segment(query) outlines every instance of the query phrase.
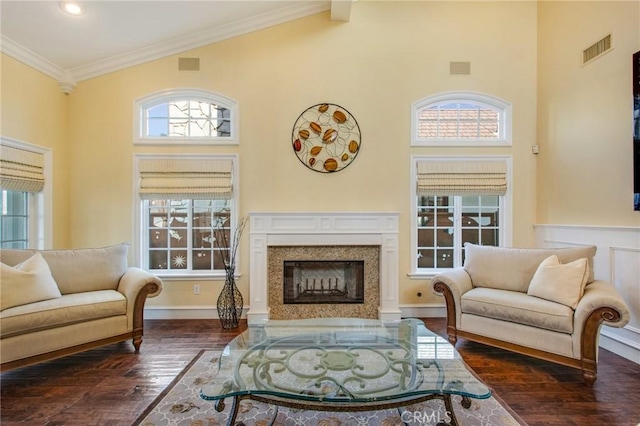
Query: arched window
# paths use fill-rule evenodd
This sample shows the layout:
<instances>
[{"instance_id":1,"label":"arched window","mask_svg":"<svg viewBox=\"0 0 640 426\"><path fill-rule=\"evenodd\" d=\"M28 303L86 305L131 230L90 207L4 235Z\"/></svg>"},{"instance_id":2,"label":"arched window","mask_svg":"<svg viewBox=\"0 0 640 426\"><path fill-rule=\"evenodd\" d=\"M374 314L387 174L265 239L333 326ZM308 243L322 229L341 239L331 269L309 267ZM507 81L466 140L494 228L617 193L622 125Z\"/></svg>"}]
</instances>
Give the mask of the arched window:
<instances>
[{"instance_id":1,"label":"arched window","mask_svg":"<svg viewBox=\"0 0 640 426\"><path fill-rule=\"evenodd\" d=\"M447 92L424 98L412 104L412 146L498 146L511 145L511 105L505 101L489 95L471 92Z\"/></svg>"},{"instance_id":2,"label":"arched window","mask_svg":"<svg viewBox=\"0 0 640 426\"><path fill-rule=\"evenodd\" d=\"M151 94L135 100L134 111L135 115L134 119L135 129L134 142L138 144L212 144L216 145L225 144L238 144L238 111L237 102L216 93L199 89L172 89Z\"/></svg>"}]
</instances>

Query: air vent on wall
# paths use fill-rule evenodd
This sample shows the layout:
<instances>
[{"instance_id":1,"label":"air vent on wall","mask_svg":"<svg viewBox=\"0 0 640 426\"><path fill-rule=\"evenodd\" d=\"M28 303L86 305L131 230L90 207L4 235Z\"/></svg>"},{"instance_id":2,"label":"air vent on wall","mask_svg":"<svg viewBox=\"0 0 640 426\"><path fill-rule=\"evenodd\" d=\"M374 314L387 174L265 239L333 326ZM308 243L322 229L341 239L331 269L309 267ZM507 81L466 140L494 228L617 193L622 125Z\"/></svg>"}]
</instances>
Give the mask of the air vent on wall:
<instances>
[{"instance_id":1,"label":"air vent on wall","mask_svg":"<svg viewBox=\"0 0 640 426\"><path fill-rule=\"evenodd\" d=\"M450 62L450 74L453 75L469 75L470 73L470 62Z\"/></svg>"},{"instance_id":2,"label":"air vent on wall","mask_svg":"<svg viewBox=\"0 0 640 426\"><path fill-rule=\"evenodd\" d=\"M200 60L201 59L197 58L180 57L179 59L178 57L178 67L179 71L199 71L200 69Z\"/></svg>"},{"instance_id":3,"label":"air vent on wall","mask_svg":"<svg viewBox=\"0 0 640 426\"><path fill-rule=\"evenodd\" d=\"M611 34L609 34L583 51L583 65L595 59L610 50L612 46L611 41Z\"/></svg>"}]
</instances>

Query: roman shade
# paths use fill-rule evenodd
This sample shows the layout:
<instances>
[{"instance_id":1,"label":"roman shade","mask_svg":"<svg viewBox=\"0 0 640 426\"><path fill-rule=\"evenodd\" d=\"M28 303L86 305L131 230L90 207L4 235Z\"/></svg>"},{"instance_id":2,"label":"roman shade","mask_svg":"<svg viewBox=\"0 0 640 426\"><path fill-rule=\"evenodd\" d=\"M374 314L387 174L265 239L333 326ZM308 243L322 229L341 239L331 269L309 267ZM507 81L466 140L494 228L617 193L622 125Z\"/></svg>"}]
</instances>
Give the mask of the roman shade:
<instances>
[{"instance_id":1,"label":"roman shade","mask_svg":"<svg viewBox=\"0 0 640 426\"><path fill-rule=\"evenodd\" d=\"M507 176L506 163L501 161L432 161L425 160L417 162L417 195L432 196L461 195L505 195L507 188Z\"/></svg>"},{"instance_id":2,"label":"roman shade","mask_svg":"<svg viewBox=\"0 0 640 426\"><path fill-rule=\"evenodd\" d=\"M43 190L45 185L44 170L44 155L40 153L2 144L0 147L0 187L4 190L27 192L39 192Z\"/></svg>"},{"instance_id":3,"label":"roman shade","mask_svg":"<svg viewBox=\"0 0 640 426\"><path fill-rule=\"evenodd\" d=\"M139 194L141 198L149 200L158 199L232 199L233 191L232 179L233 163L230 159L141 159L138 164L139 168Z\"/></svg>"}]
</instances>

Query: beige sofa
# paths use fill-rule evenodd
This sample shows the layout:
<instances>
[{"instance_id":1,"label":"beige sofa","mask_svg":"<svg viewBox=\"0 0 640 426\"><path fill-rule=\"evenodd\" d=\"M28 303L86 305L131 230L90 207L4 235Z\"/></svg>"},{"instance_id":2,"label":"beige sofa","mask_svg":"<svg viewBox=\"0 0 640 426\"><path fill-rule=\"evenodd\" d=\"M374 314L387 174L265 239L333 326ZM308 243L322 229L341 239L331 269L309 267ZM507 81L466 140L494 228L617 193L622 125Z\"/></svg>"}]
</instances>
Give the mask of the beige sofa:
<instances>
[{"instance_id":1,"label":"beige sofa","mask_svg":"<svg viewBox=\"0 0 640 426\"><path fill-rule=\"evenodd\" d=\"M481 246L466 243L464 266L437 275L431 280L435 292L444 295L447 311L447 331L450 342L455 345L458 337L498 347L580 369L587 384L591 387L596 379L600 324L622 328L629 320L629 310L615 288L609 283L593 279L593 263L596 247L545 249L524 249Z\"/></svg>"},{"instance_id":2,"label":"beige sofa","mask_svg":"<svg viewBox=\"0 0 640 426\"><path fill-rule=\"evenodd\" d=\"M136 352L140 349L143 332L143 310L146 298L156 296L162 290L162 282L158 277L135 267L127 267L127 243L102 248L71 250L20 250L6 249L0 250L1 273L0 352L2 371L63 356L110 343L132 339Z\"/></svg>"}]
</instances>

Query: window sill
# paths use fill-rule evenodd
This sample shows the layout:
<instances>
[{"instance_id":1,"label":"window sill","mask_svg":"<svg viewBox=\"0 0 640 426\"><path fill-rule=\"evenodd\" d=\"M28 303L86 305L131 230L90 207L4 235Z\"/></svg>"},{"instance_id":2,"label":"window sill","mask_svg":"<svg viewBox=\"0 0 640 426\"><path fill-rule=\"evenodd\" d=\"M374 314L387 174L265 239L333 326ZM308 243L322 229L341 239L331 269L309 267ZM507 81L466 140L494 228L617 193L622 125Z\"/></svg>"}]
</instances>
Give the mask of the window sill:
<instances>
[{"instance_id":1,"label":"window sill","mask_svg":"<svg viewBox=\"0 0 640 426\"><path fill-rule=\"evenodd\" d=\"M511 141L507 140L490 139L488 140L466 140L452 139L450 140L416 140L412 141L411 146L416 147L453 147L508 147L512 146Z\"/></svg>"},{"instance_id":2,"label":"window sill","mask_svg":"<svg viewBox=\"0 0 640 426\"><path fill-rule=\"evenodd\" d=\"M163 145L189 146L194 145L226 146L239 145L239 140L236 138L221 138L217 139L213 138L181 138L159 137L147 137L143 138L138 138L134 141L134 145L152 145L156 146Z\"/></svg>"},{"instance_id":3,"label":"window sill","mask_svg":"<svg viewBox=\"0 0 640 426\"><path fill-rule=\"evenodd\" d=\"M185 273L179 274L163 274L151 271L149 272L154 274L164 281L223 281L227 278L224 272L220 273L202 274ZM235 274L236 279L240 278L243 275L239 274Z\"/></svg>"}]
</instances>

